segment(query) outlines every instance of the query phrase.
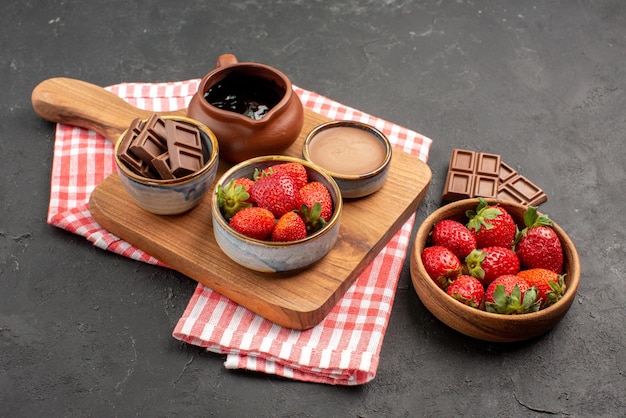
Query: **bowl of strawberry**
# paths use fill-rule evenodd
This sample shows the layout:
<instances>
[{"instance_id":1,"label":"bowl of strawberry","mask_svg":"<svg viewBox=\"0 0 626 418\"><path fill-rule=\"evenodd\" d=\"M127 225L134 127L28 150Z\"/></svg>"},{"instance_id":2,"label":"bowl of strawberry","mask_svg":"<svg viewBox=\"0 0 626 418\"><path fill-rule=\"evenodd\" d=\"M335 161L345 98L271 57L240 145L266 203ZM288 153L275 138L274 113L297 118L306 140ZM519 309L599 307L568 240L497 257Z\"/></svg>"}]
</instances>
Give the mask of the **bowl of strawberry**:
<instances>
[{"instance_id":1,"label":"bowl of strawberry","mask_svg":"<svg viewBox=\"0 0 626 418\"><path fill-rule=\"evenodd\" d=\"M511 342L527 340L542 335L554 327L565 315L573 303L580 278L580 263L575 246L564 230L546 215L538 212L537 208L507 201L480 198L456 201L440 208L427 217L417 231L410 262L411 279L419 298L427 309L440 320L452 328L468 336L491 342Z\"/></svg>"},{"instance_id":2,"label":"bowl of strawberry","mask_svg":"<svg viewBox=\"0 0 626 418\"><path fill-rule=\"evenodd\" d=\"M223 174L216 184L212 199L212 218L214 235L218 245L227 256L240 265L256 271L268 273L290 272L303 269L317 262L331 250L338 237L342 207L342 197L339 188L332 177L312 163L288 156L275 155L257 157L239 163Z\"/></svg>"}]
</instances>

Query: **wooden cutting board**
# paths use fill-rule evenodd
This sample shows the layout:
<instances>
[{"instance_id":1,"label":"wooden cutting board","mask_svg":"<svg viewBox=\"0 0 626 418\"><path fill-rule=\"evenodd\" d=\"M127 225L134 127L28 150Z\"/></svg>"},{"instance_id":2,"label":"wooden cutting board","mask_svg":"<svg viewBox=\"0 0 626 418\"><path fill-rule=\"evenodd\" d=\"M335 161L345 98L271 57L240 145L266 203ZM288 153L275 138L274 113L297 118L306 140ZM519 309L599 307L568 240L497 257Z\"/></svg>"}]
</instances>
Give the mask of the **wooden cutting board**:
<instances>
[{"instance_id":1,"label":"wooden cutting board","mask_svg":"<svg viewBox=\"0 0 626 418\"><path fill-rule=\"evenodd\" d=\"M345 200L339 235L336 245L324 258L312 266L296 273L274 274L258 273L239 266L226 257L214 241L211 216L211 197L209 193L198 206L185 214L174 216L154 215L139 208L125 191L116 172L95 188L89 202L89 210L101 226L180 272L262 316L280 325L297 329L306 329L314 326L322 320L389 240L417 209L426 194L432 176L430 168L419 159L398 149L394 149L388 180L380 190L366 198ZM115 96L96 86L70 79L52 79L55 83L42 83L33 93L33 105L37 113L45 119L95 129L110 139L135 117L144 117L146 112L118 102ZM328 119L305 108L304 127L298 139L284 154L300 157L303 140L312 129ZM111 114L117 113L115 120L102 120L102 109L112 108ZM76 96L59 105L56 96L61 93L63 97ZM229 167L221 162L218 178ZM75 113L82 107L80 118Z\"/></svg>"}]
</instances>

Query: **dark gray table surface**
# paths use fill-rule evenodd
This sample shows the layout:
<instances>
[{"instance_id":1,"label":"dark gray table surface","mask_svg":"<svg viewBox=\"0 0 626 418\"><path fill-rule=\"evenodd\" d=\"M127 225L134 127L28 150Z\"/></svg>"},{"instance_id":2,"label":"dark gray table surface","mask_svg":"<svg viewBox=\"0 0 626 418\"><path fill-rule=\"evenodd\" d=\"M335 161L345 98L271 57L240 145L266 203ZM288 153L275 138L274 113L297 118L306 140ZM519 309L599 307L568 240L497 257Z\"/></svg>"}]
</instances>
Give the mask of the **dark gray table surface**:
<instances>
[{"instance_id":1,"label":"dark gray table surface","mask_svg":"<svg viewBox=\"0 0 626 418\"><path fill-rule=\"evenodd\" d=\"M539 1L267 1L51 1L5 0L0 15L0 77L3 86L0 96L0 317L0 416L456 416L626 416L625 246L626 120L626 4L623 0ZM199 78L213 68L217 55L234 52L241 60L262 62L280 68L297 85L421 133L434 140L429 159L434 181L417 214L416 225L441 204L441 194L451 149L462 148L495 153L545 189L550 199L540 207L562 226L578 246L583 274L575 303L563 321L548 334L523 344L493 344L468 338L443 325L426 310L415 294L406 262L400 281L375 380L360 387L340 387L292 381L264 374L225 370L223 357L177 341L171 334L197 283L177 272L133 261L96 248L82 238L46 224L55 125L36 117L30 102L31 91L41 80L62 75L104 86L126 81L157 82Z\"/></svg>"}]
</instances>

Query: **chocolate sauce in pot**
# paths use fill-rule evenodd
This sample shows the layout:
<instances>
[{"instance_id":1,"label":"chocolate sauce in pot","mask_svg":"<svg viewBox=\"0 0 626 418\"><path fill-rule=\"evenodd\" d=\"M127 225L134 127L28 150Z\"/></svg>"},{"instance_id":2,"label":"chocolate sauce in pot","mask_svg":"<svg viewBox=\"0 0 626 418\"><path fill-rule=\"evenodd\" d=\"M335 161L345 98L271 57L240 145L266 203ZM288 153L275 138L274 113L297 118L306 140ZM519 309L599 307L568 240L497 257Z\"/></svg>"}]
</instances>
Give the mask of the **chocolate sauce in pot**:
<instances>
[{"instance_id":1,"label":"chocolate sauce in pot","mask_svg":"<svg viewBox=\"0 0 626 418\"><path fill-rule=\"evenodd\" d=\"M223 79L209 88L204 96L205 100L212 105L218 108L238 113L248 117L254 120L259 120L281 100L285 93L284 89L272 80L251 76L247 74L236 72L232 72Z\"/></svg>"}]
</instances>

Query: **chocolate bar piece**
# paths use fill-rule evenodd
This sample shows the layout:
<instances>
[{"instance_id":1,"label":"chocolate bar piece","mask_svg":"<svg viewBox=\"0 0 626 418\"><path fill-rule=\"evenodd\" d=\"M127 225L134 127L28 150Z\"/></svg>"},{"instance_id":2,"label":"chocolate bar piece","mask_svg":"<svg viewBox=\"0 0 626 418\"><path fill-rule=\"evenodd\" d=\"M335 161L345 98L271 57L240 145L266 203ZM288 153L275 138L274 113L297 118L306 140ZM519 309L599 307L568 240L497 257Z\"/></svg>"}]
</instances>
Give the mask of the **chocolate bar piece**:
<instances>
[{"instance_id":1,"label":"chocolate bar piece","mask_svg":"<svg viewBox=\"0 0 626 418\"><path fill-rule=\"evenodd\" d=\"M143 177L159 179L172 179L188 175L198 170L203 166L205 159L200 132L195 126L169 119L163 119L154 113L144 124L140 119L134 119L118 146L118 157L130 170Z\"/></svg>"},{"instance_id":2,"label":"chocolate bar piece","mask_svg":"<svg viewBox=\"0 0 626 418\"><path fill-rule=\"evenodd\" d=\"M128 149L136 156L140 158L144 161L148 162L167 151L167 145L162 137L155 135L148 129L143 129L132 141Z\"/></svg>"},{"instance_id":3,"label":"chocolate bar piece","mask_svg":"<svg viewBox=\"0 0 626 418\"><path fill-rule=\"evenodd\" d=\"M514 201L526 205L537 206L547 200L547 196L543 190L526 178L518 173L506 163L502 162L500 170L498 193L497 195L498 199Z\"/></svg>"},{"instance_id":4,"label":"chocolate bar piece","mask_svg":"<svg viewBox=\"0 0 626 418\"><path fill-rule=\"evenodd\" d=\"M475 197L496 198L497 196L499 181L499 171L501 159L498 154L478 153L471 151L458 149L454 149L451 155L449 169L444 189L443 199L449 201Z\"/></svg>"},{"instance_id":5,"label":"chocolate bar piece","mask_svg":"<svg viewBox=\"0 0 626 418\"><path fill-rule=\"evenodd\" d=\"M166 124L167 136L167 147L169 154L169 166L173 174L178 177L190 174L200 169L203 164L203 159L201 139L198 130L186 124L177 122L169 119Z\"/></svg>"},{"instance_id":6,"label":"chocolate bar piece","mask_svg":"<svg viewBox=\"0 0 626 418\"><path fill-rule=\"evenodd\" d=\"M172 179L176 178L170 167L169 160L169 152L166 152L151 160L151 164L153 168L157 171L162 179Z\"/></svg>"},{"instance_id":7,"label":"chocolate bar piece","mask_svg":"<svg viewBox=\"0 0 626 418\"><path fill-rule=\"evenodd\" d=\"M138 118L133 120L128 130L122 139L118 148L118 155L121 161L123 161L128 168L137 174L145 177L152 178L154 177L150 171L150 166L145 161L138 157L129 149L132 143L141 132L143 127L143 122Z\"/></svg>"},{"instance_id":8,"label":"chocolate bar piece","mask_svg":"<svg viewBox=\"0 0 626 418\"><path fill-rule=\"evenodd\" d=\"M499 155L459 149L453 149L450 160L449 168L442 198L445 202L476 197L494 198L512 201L522 204L537 206L547 200L547 195L539 187L517 172L502 160Z\"/></svg>"},{"instance_id":9,"label":"chocolate bar piece","mask_svg":"<svg viewBox=\"0 0 626 418\"><path fill-rule=\"evenodd\" d=\"M144 129L146 129L151 132L155 136L161 138L164 140L167 136L167 132L165 126L166 121L161 118L156 114L152 114L150 118L146 121Z\"/></svg>"}]
</instances>

